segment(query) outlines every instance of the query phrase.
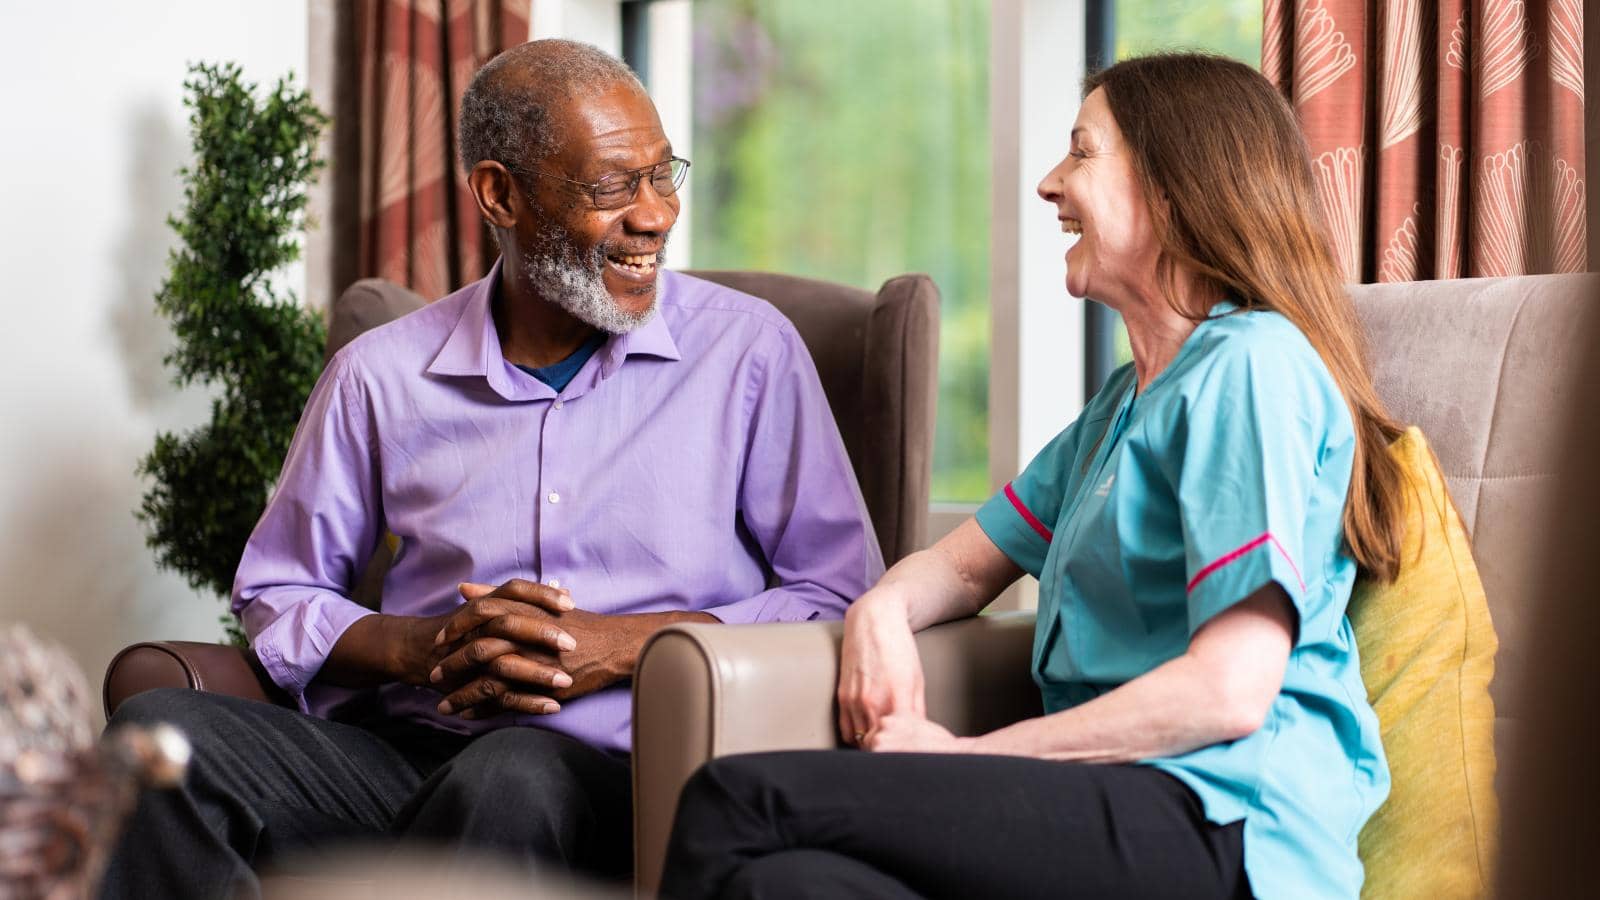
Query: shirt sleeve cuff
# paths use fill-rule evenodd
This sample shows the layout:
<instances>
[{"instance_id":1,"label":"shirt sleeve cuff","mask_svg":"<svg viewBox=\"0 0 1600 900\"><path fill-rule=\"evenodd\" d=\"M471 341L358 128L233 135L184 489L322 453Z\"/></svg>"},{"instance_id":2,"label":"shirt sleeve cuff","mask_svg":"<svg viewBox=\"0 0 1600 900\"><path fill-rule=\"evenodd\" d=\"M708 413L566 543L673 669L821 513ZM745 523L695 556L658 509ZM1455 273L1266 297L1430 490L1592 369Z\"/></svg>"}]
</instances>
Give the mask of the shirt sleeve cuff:
<instances>
[{"instance_id":1,"label":"shirt sleeve cuff","mask_svg":"<svg viewBox=\"0 0 1600 900\"><path fill-rule=\"evenodd\" d=\"M251 645L266 672L278 686L295 698L302 712L310 712L304 691L326 661L337 641L354 622L375 612L340 596L321 593L294 606L270 622L253 636Z\"/></svg>"},{"instance_id":2,"label":"shirt sleeve cuff","mask_svg":"<svg viewBox=\"0 0 1600 900\"><path fill-rule=\"evenodd\" d=\"M726 624L746 624L842 619L849 602L820 587L803 594L791 586L772 589L753 596L730 603L706 608L702 610ZM814 598L811 594L823 595Z\"/></svg>"},{"instance_id":3,"label":"shirt sleeve cuff","mask_svg":"<svg viewBox=\"0 0 1600 900\"><path fill-rule=\"evenodd\" d=\"M1048 531L1037 519L1023 516L1026 509L1007 484L1007 489L991 498L980 507L975 516L978 525L1002 552L1027 573L1037 578L1041 574L1050 542Z\"/></svg>"},{"instance_id":4,"label":"shirt sleeve cuff","mask_svg":"<svg viewBox=\"0 0 1600 900\"><path fill-rule=\"evenodd\" d=\"M1297 563L1269 531L1210 561L1190 579L1188 586L1189 629L1191 636L1207 621L1271 583L1277 583L1287 594L1298 616L1304 618L1307 590Z\"/></svg>"}]
</instances>

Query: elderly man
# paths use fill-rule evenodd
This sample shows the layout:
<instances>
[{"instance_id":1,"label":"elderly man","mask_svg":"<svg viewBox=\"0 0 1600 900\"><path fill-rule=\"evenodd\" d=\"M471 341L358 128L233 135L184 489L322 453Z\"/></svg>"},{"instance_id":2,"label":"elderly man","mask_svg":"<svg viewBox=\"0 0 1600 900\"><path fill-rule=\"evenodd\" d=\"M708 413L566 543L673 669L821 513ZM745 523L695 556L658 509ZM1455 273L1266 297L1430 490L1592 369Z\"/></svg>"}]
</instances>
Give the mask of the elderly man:
<instances>
[{"instance_id":1,"label":"elderly man","mask_svg":"<svg viewBox=\"0 0 1600 900\"><path fill-rule=\"evenodd\" d=\"M807 352L791 325L765 302L660 268L688 162L675 157L651 102L628 68L589 46L543 40L510 50L480 70L462 101L460 147L470 187L503 252L489 276L413 314L361 336L334 357L310 398L276 491L242 556L233 600L263 667L306 713L187 691L150 692L127 701L116 721L176 720L193 738L197 756L185 789L145 797L107 875L108 895L194 897L255 890L254 867L343 838L417 838L624 878L631 866L630 679L645 639L670 622L763 622L837 618L883 567L851 470ZM387 533L400 539L376 614L347 599L358 572Z\"/></svg>"}]
</instances>

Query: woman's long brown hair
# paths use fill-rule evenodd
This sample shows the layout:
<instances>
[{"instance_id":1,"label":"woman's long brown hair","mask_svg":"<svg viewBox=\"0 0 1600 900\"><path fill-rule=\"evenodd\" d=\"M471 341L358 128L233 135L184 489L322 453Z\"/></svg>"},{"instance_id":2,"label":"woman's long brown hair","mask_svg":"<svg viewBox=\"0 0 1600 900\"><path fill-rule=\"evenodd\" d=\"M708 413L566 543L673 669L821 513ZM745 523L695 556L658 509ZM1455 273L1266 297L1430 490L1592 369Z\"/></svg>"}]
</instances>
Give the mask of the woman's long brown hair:
<instances>
[{"instance_id":1,"label":"woman's long brown hair","mask_svg":"<svg viewBox=\"0 0 1600 900\"><path fill-rule=\"evenodd\" d=\"M1366 575L1389 582L1399 569L1403 526L1403 474L1386 447L1402 432L1379 400L1367 368L1364 340L1344 285L1315 189L1307 147L1289 104L1263 76L1244 64L1223 57L1196 53L1165 53L1125 60L1085 79L1084 95L1103 89L1148 201L1162 253L1160 266L1170 302L1179 313L1197 320L1206 314L1177 296L1175 275L1180 266L1200 276L1202 288L1230 294L1245 308L1275 310L1300 329L1323 359L1349 407L1355 425L1356 449L1343 526L1347 549Z\"/></svg>"}]
</instances>

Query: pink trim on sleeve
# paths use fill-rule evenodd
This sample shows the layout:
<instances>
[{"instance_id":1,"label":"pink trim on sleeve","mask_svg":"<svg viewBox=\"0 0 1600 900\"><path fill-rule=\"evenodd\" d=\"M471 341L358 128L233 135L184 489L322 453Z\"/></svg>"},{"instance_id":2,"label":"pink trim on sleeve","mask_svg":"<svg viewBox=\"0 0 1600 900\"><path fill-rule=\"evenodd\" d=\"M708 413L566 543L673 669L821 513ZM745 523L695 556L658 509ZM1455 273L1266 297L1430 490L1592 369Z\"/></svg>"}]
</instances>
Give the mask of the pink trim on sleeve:
<instances>
[{"instance_id":1,"label":"pink trim on sleeve","mask_svg":"<svg viewBox=\"0 0 1600 900\"><path fill-rule=\"evenodd\" d=\"M1053 532L1047 527L1032 513L1026 507L1015 492L1011 483L1007 483L1004 488L1004 494L1018 513L1031 528L1048 543L1053 540Z\"/></svg>"},{"instance_id":2,"label":"pink trim on sleeve","mask_svg":"<svg viewBox=\"0 0 1600 900\"><path fill-rule=\"evenodd\" d=\"M1199 571L1188 584L1185 592L1191 592L1209 575L1235 561L1255 549L1268 543L1275 547L1287 562L1294 573L1301 590L1305 591L1306 587L1297 567L1285 549L1270 532L1265 532L1232 551L1211 562Z\"/></svg>"}]
</instances>

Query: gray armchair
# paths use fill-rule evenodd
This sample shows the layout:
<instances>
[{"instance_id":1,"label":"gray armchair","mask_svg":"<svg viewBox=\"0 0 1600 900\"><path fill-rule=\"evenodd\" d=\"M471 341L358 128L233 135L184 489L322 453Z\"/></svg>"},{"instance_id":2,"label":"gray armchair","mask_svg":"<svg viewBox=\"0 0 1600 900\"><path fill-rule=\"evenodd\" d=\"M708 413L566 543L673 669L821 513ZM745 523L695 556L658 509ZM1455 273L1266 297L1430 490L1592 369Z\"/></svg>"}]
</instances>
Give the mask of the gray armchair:
<instances>
[{"instance_id":1,"label":"gray armchair","mask_svg":"<svg viewBox=\"0 0 1600 900\"><path fill-rule=\"evenodd\" d=\"M1421 426L1440 461L1450 492L1469 531L1500 645L1492 691L1496 706L1495 743L1501 773L1537 772L1539 761L1517 741L1540 651L1529 623L1529 603L1539 595L1543 567L1551 558L1587 559L1600 535L1600 526L1557 531L1564 492L1587 474L1564 449L1569 417L1594 401L1581 382L1600 327L1600 275L1589 274L1354 286L1351 292L1370 344L1374 380L1381 396L1398 420ZM675 626L656 635L643 652L635 688L636 882L645 896L658 884L678 792L693 770L712 758L739 753L836 747L834 697L840 628L837 622L770 626ZM931 628L916 636L926 675L928 715L958 734L978 734L1040 712L1040 694L1031 680L1032 612L972 618ZM1580 618L1590 593L1566 594L1550 622ZM1396 897L1394 886L1367 883L1364 897Z\"/></svg>"},{"instance_id":2,"label":"gray armchair","mask_svg":"<svg viewBox=\"0 0 1600 900\"><path fill-rule=\"evenodd\" d=\"M689 776L704 762L726 755L776 750L831 749L839 746L834 698L843 628L840 622L731 626L694 624L663 629L646 646L635 678L634 735L635 883L640 897L653 896L660 880L678 796ZM976 617L930 628L915 636L924 671L928 715L959 735L980 734L1042 713L1042 702L1031 677L1034 613L1010 612Z\"/></svg>"}]
</instances>

